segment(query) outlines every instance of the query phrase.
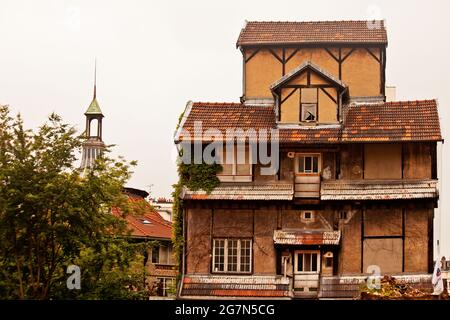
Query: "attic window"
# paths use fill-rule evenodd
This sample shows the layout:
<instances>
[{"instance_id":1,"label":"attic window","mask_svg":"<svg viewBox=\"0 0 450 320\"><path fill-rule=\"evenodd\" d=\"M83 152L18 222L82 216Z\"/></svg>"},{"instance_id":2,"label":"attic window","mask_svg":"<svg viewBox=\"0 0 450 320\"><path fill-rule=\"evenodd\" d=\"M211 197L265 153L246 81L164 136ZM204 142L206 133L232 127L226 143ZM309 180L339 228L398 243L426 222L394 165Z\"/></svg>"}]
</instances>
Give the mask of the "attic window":
<instances>
[{"instance_id":1,"label":"attic window","mask_svg":"<svg viewBox=\"0 0 450 320\"><path fill-rule=\"evenodd\" d=\"M142 218L141 222L146 225L152 224L151 223L149 220L143 219Z\"/></svg>"},{"instance_id":2,"label":"attic window","mask_svg":"<svg viewBox=\"0 0 450 320\"><path fill-rule=\"evenodd\" d=\"M301 110L300 114L301 118L300 120L306 122L312 122L317 121L317 108L318 98L317 100L318 92L318 88L301 88Z\"/></svg>"},{"instance_id":3,"label":"attic window","mask_svg":"<svg viewBox=\"0 0 450 320\"><path fill-rule=\"evenodd\" d=\"M302 104L302 121L316 121L316 104Z\"/></svg>"}]
</instances>

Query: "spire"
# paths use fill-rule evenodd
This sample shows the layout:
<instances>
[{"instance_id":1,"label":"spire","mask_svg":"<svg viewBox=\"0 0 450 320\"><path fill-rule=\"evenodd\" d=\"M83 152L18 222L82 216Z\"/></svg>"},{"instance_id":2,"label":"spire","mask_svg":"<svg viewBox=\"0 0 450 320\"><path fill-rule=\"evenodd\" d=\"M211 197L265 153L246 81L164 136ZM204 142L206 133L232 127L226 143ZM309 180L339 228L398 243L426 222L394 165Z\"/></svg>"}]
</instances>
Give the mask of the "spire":
<instances>
[{"instance_id":1,"label":"spire","mask_svg":"<svg viewBox=\"0 0 450 320\"><path fill-rule=\"evenodd\" d=\"M97 61L95 58L94 77L94 87L93 98L86 112L85 111L85 115L103 115L99 105L96 99L96 75L97 65Z\"/></svg>"},{"instance_id":2,"label":"spire","mask_svg":"<svg viewBox=\"0 0 450 320\"><path fill-rule=\"evenodd\" d=\"M86 118L85 140L83 143L82 156L81 163L80 167L84 169L91 168L94 164L96 159L101 156L102 153L105 148L105 144L102 140L102 123L103 115L98 103L96 99L96 75L97 63L95 58L94 79L94 85L93 98L85 114Z\"/></svg>"},{"instance_id":3,"label":"spire","mask_svg":"<svg viewBox=\"0 0 450 320\"><path fill-rule=\"evenodd\" d=\"M96 97L96 73L97 61L95 57L94 77L94 93L93 98L95 101Z\"/></svg>"}]
</instances>

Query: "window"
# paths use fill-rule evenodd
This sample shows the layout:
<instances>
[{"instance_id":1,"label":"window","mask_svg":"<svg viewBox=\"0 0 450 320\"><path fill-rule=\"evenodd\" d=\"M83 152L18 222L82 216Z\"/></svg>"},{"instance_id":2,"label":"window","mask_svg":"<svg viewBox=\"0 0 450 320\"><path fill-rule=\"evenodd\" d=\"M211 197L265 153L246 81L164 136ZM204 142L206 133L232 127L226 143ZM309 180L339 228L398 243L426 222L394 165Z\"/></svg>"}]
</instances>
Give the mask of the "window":
<instances>
[{"instance_id":1,"label":"window","mask_svg":"<svg viewBox=\"0 0 450 320\"><path fill-rule=\"evenodd\" d=\"M313 222L315 217L313 211L302 211L301 214L301 219L302 221L307 223L309 222Z\"/></svg>"},{"instance_id":2,"label":"window","mask_svg":"<svg viewBox=\"0 0 450 320\"><path fill-rule=\"evenodd\" d=\"M302 102L302 120L300 121L316 121L316 109L317 105L315 104L303 104Z\"/></svg>"},{"instance_id":3,"label":"window","mask_svg":"<svg viewBox=\"0 0 450 320\"><path fill-rule=\"evenodd\" d=\"M304 273L313 272L318 272L319 260L320 257L318 252L308 252L304 251L306 252L298 252L297 255L297 261L296 271L301 273L306 272Z\"/></svg>"},{"instance_id":4,"label":"window","mask_svg":"<svg viewBox=\"0 0 450 320\"><path fill-rule=\"evenodd\" d=\"M251 240L247 239L214 239L213 246L213 272L238 273L251 273Z\"/></svg>"},{"instance_id":5,"label":"window","mask_svg":"<svg viewBox=\"0 0 450 320\"><path fill-rule=\"evenodd\" d=\"M339 219L344 220L348 219L347 218L347 212L345 211L340 211L339 214Z\"/></svg>"},{"instance_id":6,"label":"window","mask_svg":"<svg viewBox=\"0 0 450 320\"><path fill-rule=\"evenodd\" d=\"M317 116L318 88L301 88L301 110L300 114L301 118L300 120L304 122L312 122L317 121Z\"/></svg>"},{"instance_id":7,"label":"window","mask_svg":"<svg viewBox=\"0 0 450 320\"><path fill-rule=\"evenodd\" d=\"M161 278L157 278L157 295L160 296L167 296L169 291L170 287L174 285L174 278L170 278L162 277Z\"/></svg>"},{"instance_id":8,"label":"window","mask_svg":"<svg viewBox=\"0 0 450 320\"><path fill-rule=\"evenodd\" d=\"M171 246L159 245L161 246L156 246L152 248L152 263L159 264L164 264L169 265L173 264L172 248Z\"/></svg>"},{"instance_id":9,"label":"window","mask_svg":"<svg viewBox=\"0 0 450 320\"><path fill-rule=\"evenodd\" d=\"M326 257L325 260L325 267L330 268L332 267L333 259L332 257Z\"/></svg>"},{"instance_id":10,"label":"window","mask_svg":"<svg viewBox=\"0 0 450 320\"><path fill-rule=\"evenodd\" d=\"M159 246L156 246L152 248L152 263L159 263L159 248L160 250Z\"/></svg>"},{"instance_id":11,"label":"window","mask_svg":"<svg viewBox=\"0 0 450 320\"><path fill-rule=\"evenodd\" d=\"M298 169L299 173L310 174L318 174L320 169L319 160L319 155L300 155L298 158L299 162L298 166L299 170Z\"/></svg>"},{"instance_id":12,"label":"window","mask_svg":"<svg viewBox=\"0 0 450 320\"><path fill-rule=\"evenodd\" d=\"M218 149L218 155L219 162L222 166L222 171L218 175L219 179L224 182L231 182L235 181L246 182L250 182L252 179L252 165L251 148L247 145L239 144L235 145L231 149L225 145L223 146L223 150Z\"/></svg>"}]
</instances>

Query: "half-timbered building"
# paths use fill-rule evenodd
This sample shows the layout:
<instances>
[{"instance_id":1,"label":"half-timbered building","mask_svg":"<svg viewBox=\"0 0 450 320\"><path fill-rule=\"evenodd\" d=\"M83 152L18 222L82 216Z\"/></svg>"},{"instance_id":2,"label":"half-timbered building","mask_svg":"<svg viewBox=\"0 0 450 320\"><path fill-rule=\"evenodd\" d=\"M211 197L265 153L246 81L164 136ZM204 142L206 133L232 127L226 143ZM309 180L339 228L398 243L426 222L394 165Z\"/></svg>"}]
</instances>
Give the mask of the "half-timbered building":
<instances>
[{"instance_id":1,"label":"half-timbered building","mask_svg":"<svg viewBox=\"0 0 450 320\"><path fill-rule=\"evenodd\" d=\"M237 46L242 54L243 92L239 103L188 102L175 137L175 144L193 144L195 139L195 123L202 123L202 130L214 129L224 133L228 129L277 130L279 164L273 174L260 174L266 164L252 161L256 156L248 144L245 156L227 157L228 149L218 156L222 161L222 171L217 175L222 183L210 193L183 188L185 245L179 298L268 297L273 298L352 297L369 273L376 272L404 277L425 276L432 271L433 251L433 219L438 197L436 148L441 139L437 100L407 101L387 101L386 96L386 66L387 32L383 21L334 21L329 22L248 22L239 35ZM211 141L202 136L204 145Z\"/></svg>"}]
</instances>

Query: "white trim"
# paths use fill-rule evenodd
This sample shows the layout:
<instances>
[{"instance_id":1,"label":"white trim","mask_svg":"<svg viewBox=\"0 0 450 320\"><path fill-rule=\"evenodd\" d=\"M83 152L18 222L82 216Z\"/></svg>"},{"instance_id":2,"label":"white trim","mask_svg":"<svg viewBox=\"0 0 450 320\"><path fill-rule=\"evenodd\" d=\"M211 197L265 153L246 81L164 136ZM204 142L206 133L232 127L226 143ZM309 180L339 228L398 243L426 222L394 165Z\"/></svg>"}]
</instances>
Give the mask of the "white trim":
<instances>
[{"instance_id":1,"label":"white trim","mask_svg":"<svg viewBox=\"0 0 450 320\"><path fill-rule=\"evenodd\" d=\"M213 241L213 245L212 249L213 253L212 267L211 269L213 273L223 273L244 274L248 274L252 273L252 257L253 251L252 249L253 243L252 239L242 238L214 238ZM236 264L236 271L228 271L228 241L237 241ZM249 271L241 271L242 264L241 261L241 255L242 241L248 241L249 243L250 254L249 257L250 258L249 263ZM216 261L216 241L224 241L224 255L223 253L224 261L223 270L221 271L215 269Z\"/></svg>"},{"instance_id":2,"label":"white trim","mask_svg":"<svg viewBox=\"0 0 450 320\"><path fill-rule=\"evenodd\" d=\"M183 115L183 116L179 124L179 126L174 135L174 140L176 144L177 142L178 144L181 133L181 131L192 109L193 103L193 101L189 100L186 105Z\"/></svg>"},{"instance_id":3,"label":"white trim","mask_svg":"<svg viewBox=\"0 0 450 320\"><path fill-rule=\"evenodd\" d=\"M319 274L321 270L320 261L321 259L319 250L298 250L294 251L294 274L300 275L313 274ZM298 254L316 254L317 264L317 270L315 271L298 271ZM302 258L303 264L305 259L303 259ZM301 269L304 269L303 265Z\"/></svg>"},{"instance_id":4,"label":"white trim","mask_svg":"<svg viewBox=\"0 0 450 320\"><path fill-rule=\"evenodd\" d=\"M314 175L320 175L322 168L322 153L296 153L295 156L295 173L301 174ZM318 172L299 172L300 166L299 167L299 162L301 157L314 157L317 156L318 158ZM311 165L313 169L313 162L311 162Z\"/></svg>"}]
</instances>

